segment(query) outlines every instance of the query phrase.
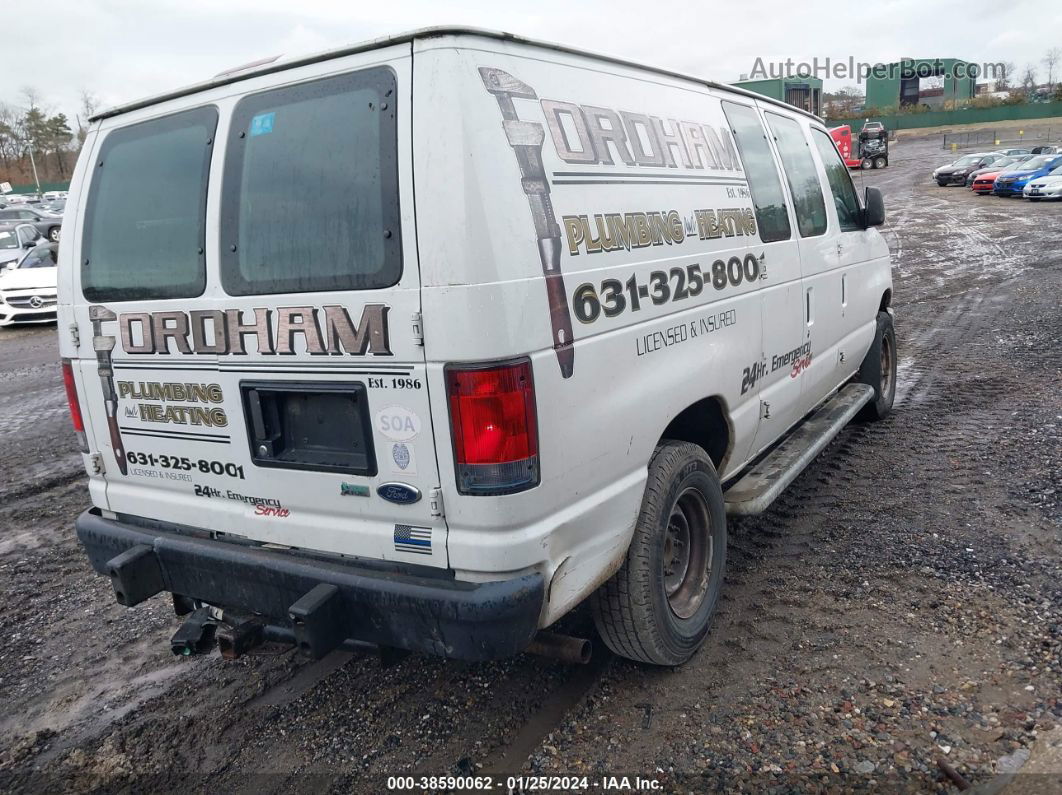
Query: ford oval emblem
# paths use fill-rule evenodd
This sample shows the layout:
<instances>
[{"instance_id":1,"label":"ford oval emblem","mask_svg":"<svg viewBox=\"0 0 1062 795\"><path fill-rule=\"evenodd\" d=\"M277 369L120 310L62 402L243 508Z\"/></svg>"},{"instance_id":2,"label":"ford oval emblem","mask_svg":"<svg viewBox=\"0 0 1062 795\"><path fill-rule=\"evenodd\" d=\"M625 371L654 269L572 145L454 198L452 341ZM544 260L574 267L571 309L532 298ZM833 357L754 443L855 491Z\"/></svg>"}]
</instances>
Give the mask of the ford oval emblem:
<instances>
[{"instance_id":1,"label":"ford oval emblem","mask_svg":"<svg viewBox=\"0 0 1062 795\"><path fill-rule=\"evenodd\" d=\"M403 483L393 482L388 482L377 487L377 494L382 498L390 502L397 504L413 504L420 500L421 496L421 492L415 487Z\"/></svg>"}]
</instances>

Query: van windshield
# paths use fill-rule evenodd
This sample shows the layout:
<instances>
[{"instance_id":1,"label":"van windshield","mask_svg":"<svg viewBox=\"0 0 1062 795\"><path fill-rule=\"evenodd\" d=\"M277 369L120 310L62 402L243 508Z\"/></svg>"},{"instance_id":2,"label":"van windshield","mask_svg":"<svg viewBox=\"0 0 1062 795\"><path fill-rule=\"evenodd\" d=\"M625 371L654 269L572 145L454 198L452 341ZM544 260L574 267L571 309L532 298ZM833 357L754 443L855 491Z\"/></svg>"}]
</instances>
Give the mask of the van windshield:
<instances>
[{"instance_id":1,"label":"van windshield","mask_svg":"<svg viewBox=\"0 0 1062 795\"><path fill-rule=\"evenodd\" d=\"M96 160L86 210L82 256L82 286L85 296L92 301L187 298L201 295L205 288L205 215L208 171L218 114L213 107L204 107L116 129L105 136Z\"/></svg>"},{"instance_id":2,"label":"van windshield","mask_svg":"<svg viewBox=\"0 0 1062 795\"><path fill-rule=\"evenodd\" d=\"M221 245L221 282L229 295L241 295L382 288L396 284L402 273L398 195L395 75L387 68L373 68L250 95L240 100L233 114L222 190Z\"/></svg>"}]
</instances>

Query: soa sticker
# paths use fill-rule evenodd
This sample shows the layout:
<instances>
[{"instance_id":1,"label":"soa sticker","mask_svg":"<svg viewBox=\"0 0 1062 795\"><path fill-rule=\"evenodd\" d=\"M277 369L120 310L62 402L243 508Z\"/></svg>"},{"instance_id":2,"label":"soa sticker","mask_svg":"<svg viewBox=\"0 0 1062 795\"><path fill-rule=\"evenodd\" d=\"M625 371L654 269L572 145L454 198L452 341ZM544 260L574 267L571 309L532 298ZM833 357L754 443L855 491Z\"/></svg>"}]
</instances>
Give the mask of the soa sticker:
<instances>
[{"instance_id":1,"label":"soa sticker","mask_svg":"<svg viewBox=\"0 0 1062 795\"><path fill-rule=\"evenodd\" d=\"M392 405L380 409L375 416L376 429L385 437L396 442L405 442L413 439L421 432L421 420L416 413L402 406Z\"/></svg>"}]
</instances>

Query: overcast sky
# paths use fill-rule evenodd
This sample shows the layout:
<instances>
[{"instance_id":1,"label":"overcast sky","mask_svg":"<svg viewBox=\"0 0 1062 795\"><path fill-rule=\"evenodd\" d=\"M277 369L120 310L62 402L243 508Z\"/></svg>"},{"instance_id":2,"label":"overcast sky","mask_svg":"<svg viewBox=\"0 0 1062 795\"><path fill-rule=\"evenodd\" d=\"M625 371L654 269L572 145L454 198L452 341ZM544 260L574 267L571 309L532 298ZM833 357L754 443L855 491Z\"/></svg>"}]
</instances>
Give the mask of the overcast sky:
<instances>
[{"instance_id":1,"label":"overcast sky","mask_svg":"<svg viewBox=\"0 0 1062 795\"><path fill-rule=\"evenodd\" d=\"M78 112L82 89L97 95L105 107L204 79L231 67L276 54L303 54L427 25L462 24L493 28L571 45L729 82L752 70L758 56L766 61L823 59L892 62L905 55L917 58L956 57L975 62L1011 61L1021 71L1027 63L1036 66L1041 82L1047 78L1041 59L1049 48L1062 44L1062 2L1055 0L854 0L843 2L776 0L710 3L612 0L533 0L521 4L496 0L391 0L368 2L329 0L50 0L18 6L24 27L8 14L0 80L0 101L22 106L22 88L32 85L50 111ZM827 81L827 90L855 81Z\"/></svg>"}]
</instances>

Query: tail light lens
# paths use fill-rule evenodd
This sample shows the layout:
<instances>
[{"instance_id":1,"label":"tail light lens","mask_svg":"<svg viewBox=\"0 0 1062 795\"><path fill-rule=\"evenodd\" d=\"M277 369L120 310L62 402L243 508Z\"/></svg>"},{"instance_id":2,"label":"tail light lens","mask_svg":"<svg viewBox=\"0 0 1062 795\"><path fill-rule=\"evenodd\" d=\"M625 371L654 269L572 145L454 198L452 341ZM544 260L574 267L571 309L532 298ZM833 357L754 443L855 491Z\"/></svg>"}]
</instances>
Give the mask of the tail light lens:
<instances>
[{"instance_id":1,"label":"tail light lens","mask_svg":"<svg viewBox=\"0 0 1062 795\"><path fill-rule=\"evenodd\" d=\"M82 452L88 451L85 429L74 377L72 365L70 359L61 359L61 365L62 375L72 422L79 445Z\"/></svg>"},{"instance_id":2,"label":"tail light lens","mask_svg":"<svg viewBox=\"0 0 1062 795\"><path fill-rule=\"evenodd\" d=\"M470 366L453 364L445 368L458 488L462 494L493 495L513 493L535 487L539 481L537 414L531 365L529 359L511 363Z\"/></svg>"}]
</instances>

